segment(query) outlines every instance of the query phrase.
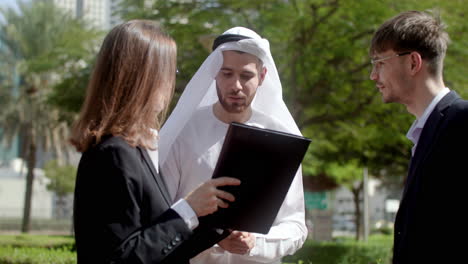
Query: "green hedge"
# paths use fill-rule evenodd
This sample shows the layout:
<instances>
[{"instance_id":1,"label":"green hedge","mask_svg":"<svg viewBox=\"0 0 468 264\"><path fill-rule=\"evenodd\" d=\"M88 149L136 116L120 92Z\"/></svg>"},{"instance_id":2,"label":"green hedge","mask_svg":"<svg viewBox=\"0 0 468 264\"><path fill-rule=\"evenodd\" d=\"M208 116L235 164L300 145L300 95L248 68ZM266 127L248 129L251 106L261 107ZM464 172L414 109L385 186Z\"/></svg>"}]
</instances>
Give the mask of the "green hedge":
<instances>
[{"instance_id":1,"label":"green hedge","mask_svg":"<svg viewBox=\"0 0 468 264\"><path fill-rule=\"evenodd\" d=\"M34 235L22 234L20 235L0 235L0 247L30 248L36 248L59 249L72 249L74 245L74 238L71 236L66 236L44 235Z\"/></svg>"},{"instance_id":2,"label":"green hedge","mask_svg":"<svg viewBox=\"0 0 468 264\"><path fill-rule=\"evenodd\" d=\"M54 249L36 248L32 248L24 247L26 248L8 247L0 247L0 263L3 264L76 264L76 253L71 251L67 249Z\"/></svg>"},{"instance_id":3,"label":"green hedge","mask_svg":"<svg viewBox=\"0 0 468 264\"><path fill-rule=\"evenodd\" d=\"M67 233L71 233L72 227L72 223L71 219L43 219L31 218L31 230L34 231L54 232ZM21 229L22 218L0 218L0 230L8 231L9 230L14 230L19 232Z\"/></svg>"},{"instance_id":4,"label":"green hedge","mask_svg":"<svg viewBox=\"0 0 468 264\"><path fill-rule=\"evenodd\" d=\"M295 255L286 257L282 260L284 264L384 264L390 264L392 241L392 236L379 235L370 237L368 242L355 241L349 238L343 238L330 242L323 242L307 241L302 248ZM23 235L0 235L0 264L76 264L76 252L73 251L74 239L70 236Z\"/></svg>"},{"instance_id":5,"label":"green hedge","mask_svg":"<svg viewBox=\"0 0 468 264\"><path fill-rule=\"evenodd\" d=\"M0 263L5 264L76 264L76 253L71 251L67 249L55 249L33 248L26 248L4 247L0 247Z\"/></svg>"},{"instance_id":6,"label":"green hedge","mask_svg":"<svg viewBox=\"0 0 468 264\"><path fill-rule=\"evenodd\" d=\"M3 264L76 264L76 254L73 250L74 246L74 238L71 236L58 236L36 235L25 235L0 235L0 263Z\"/></svg>"},{"instance_id":7,"label":"green hedge","mask_svg":"<svg viewBox=\"0 0 468 264\"><path fill-rule=\"evenodd\" d=\"M288 264L292 263L305 264L313 263L314 264L389 264L391 261L392 236L377 235L370 238L368 242L356 241L349 239L341 239L331 242L323 242L307 241L301 249L292 256L288 256L283 259L283 263Z\"/></svg>"}]
</instances>

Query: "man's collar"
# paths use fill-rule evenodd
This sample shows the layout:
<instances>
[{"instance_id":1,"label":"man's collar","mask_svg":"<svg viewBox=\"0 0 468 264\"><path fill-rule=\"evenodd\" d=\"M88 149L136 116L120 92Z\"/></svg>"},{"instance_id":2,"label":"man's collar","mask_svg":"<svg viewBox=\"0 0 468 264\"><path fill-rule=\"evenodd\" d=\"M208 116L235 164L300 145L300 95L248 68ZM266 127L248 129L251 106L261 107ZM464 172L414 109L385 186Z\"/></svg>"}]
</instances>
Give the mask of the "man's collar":
<instances>
[{"instance_id":1,"label":"man's collar","mask_svg":"<svg viewBox=\"0 0 468 264\"><path fill-rule=\"evenodd\" d=\"M419 136L415 136L414 132L418 129L422 130L429 116L432 112L436 106L442 99L445 95L449 93L451 91L446 87L445 87L435 96L431 102L426 108L421 117L415 120L410 128L407 133L406 137L412 141L414 143L418 141Z\"/></svg>"}]
</instances>

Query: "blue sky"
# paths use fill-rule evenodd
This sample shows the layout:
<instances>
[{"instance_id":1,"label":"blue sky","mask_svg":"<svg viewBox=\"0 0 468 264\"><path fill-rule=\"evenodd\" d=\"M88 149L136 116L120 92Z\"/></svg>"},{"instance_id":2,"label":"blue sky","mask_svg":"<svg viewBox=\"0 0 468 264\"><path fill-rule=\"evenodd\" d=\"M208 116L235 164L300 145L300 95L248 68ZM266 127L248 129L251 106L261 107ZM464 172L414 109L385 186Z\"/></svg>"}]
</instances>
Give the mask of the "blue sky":
<instances>
[{"instance_id":1,"label":"blue sky","mask_svg":"<svg viewBox=\"0 0 468 264\"><path fill-rule=\"evenodd\" d=\"M17 6L17 4L15 4L19 1L17 0L0 0L0 7L12 7L16 8ZM19 0L22 2L30 2L33 0Z\"/></svg>"},{"instance_id":2,"label":"blue sky","mask_svg":"<svg viewBox=\"0 0 468 264\"><path fill-rule=\"evenodd\" d=\"M19 0L0 0L0 8L8 7L12 7L16 8L17 7L16 2ZM3 23L4 19L3 21L3 17L0 13L0 21L2 21ZM22 0L23 2L28 1L32 1L30 0Z\"/></svg>"},{"instance_id":3,"label":"blue sky","mask_svg":"<svg viewBox=\"0 0 468 264\"><path fill-rule=\"evenodd\" d=\"M3 7L7 6L10 7L16 6L16 4L17 0L0 0L0 6Z\"/></svg>"}]
</instances>

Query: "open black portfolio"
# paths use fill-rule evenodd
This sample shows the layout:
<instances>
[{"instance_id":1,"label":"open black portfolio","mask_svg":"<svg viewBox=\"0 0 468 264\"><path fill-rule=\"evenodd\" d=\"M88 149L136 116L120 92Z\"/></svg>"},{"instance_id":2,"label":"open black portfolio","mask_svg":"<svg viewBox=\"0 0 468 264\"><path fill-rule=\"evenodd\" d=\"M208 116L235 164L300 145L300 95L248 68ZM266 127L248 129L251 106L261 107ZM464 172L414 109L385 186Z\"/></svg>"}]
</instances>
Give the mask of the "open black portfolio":
<instances>
[{"instance_id":1,"label":"open black portfolio","mask_svg":"<svg viewBox=\"0 0 468 264\"><path fill-rule=\"evenodd\" d=\"M311 141L310 139L297 135L266 129L260 128L238 123L231 123L228 129L223 146L212 177L215 178L225 176L241 179L241 186L225 186L220 188L233 194L236 198L235 202L229 203L229 208L220 208L215 213L200 218L200 224L217 228L244 231L267 234L280 208Z\"/></svg>"}]
</instances>

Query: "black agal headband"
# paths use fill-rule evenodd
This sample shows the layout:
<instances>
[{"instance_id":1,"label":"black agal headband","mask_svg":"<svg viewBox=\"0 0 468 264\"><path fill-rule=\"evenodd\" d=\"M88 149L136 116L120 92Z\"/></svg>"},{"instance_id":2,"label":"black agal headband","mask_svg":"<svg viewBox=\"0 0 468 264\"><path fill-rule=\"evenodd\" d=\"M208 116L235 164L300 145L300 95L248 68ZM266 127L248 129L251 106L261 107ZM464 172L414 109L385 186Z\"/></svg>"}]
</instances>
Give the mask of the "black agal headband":
<instances>
[{"instance_id":1,"label":"black agal headband","mask_svg":"<svg viewBox=\"0 0 468 264\"><path fill-rule=\"evenodd\" d=\"M243 39L249 39L251 38L246 36L234 34L225 34L218 36L214 41L212 49L213 50L214 50L220 45L224 43L231 42L236 42Z\"/></svg>"}]
</instances>

